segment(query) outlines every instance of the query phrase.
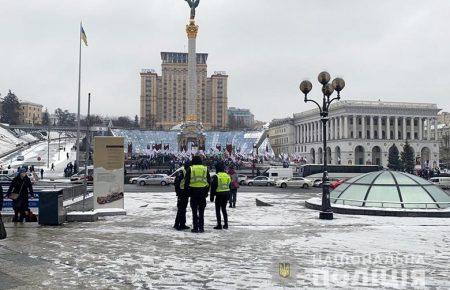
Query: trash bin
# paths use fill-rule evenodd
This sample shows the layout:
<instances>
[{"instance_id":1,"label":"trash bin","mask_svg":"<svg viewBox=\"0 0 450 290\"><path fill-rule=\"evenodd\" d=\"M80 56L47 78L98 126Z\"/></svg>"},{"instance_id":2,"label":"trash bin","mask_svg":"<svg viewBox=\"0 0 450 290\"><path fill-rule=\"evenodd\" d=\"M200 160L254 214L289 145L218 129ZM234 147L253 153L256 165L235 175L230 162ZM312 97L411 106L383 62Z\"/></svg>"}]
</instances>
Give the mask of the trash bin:
<instances>
[{"instance_id":1,"label":"trash bin","mask_svg":"<svg viewBox=\"0 0 450 290\"><path fill-rule=\"evenodd\" d=\"M63 190L44 190L39 193L39 217L38 221L40 225L60 225L64 223L65 219L65 215L63 204Z\"/></svg>"}]
</instances>

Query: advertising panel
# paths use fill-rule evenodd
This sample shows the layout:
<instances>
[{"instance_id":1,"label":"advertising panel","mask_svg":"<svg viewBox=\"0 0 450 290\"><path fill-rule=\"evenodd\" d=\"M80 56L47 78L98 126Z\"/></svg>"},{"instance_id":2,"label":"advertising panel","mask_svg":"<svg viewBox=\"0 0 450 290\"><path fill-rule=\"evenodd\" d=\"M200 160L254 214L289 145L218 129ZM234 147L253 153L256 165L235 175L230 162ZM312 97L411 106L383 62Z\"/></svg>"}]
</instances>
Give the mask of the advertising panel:
<instances>
[{"instance_id":1,"label":"advertising panel","mask_svg":"<svg viewBox=\"0 0 450 290\"><path fill-rule=\"evenodd\" d=\"M124 137L94 137L94 209L115 208L124 209Z\"/></svg>"}]
</instances>

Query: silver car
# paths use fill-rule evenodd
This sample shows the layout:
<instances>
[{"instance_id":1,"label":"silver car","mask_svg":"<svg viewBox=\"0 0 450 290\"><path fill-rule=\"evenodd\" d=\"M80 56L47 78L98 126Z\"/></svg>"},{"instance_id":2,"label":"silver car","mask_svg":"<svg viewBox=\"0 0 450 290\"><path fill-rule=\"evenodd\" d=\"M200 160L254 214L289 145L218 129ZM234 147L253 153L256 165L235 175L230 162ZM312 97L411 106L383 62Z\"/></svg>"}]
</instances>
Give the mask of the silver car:
<instances>
[{"instance_id":1,"label":"silver car","mask_svg":"<svg viewBox=\"0 0 450 290\"><path fill-rule=\"evenodd\" d=\"M246 185L251 186L271 186L275 184L275 181L265 176L259 176L252 179L247 179L245 182Z\"/></svg>"},{"instance_id":2,"label":"silver car","mask_svg":"<svg viewBox=\"0 0 450 290\"><path fill-rule=\"evenodd\" d=\"M150 176L150 174L142 174L144 175L140 175L139 177L130 178L129 183L136 184L138 183L138 180L141 180L146 178Z\"/></svg>"},{"instance_id":3,"label":"silver car","mask_svg":"<svg viewBox=\"0 0 450 290\"><path fill-rule=\"evenodd\" d=\"M170 184L169 177L168 175L164 174L152 174L147 177L140 179L137 180L137 183L142 186L147 185L158 185L165 186L169 184Z\"/></svg>"}]
</instances>

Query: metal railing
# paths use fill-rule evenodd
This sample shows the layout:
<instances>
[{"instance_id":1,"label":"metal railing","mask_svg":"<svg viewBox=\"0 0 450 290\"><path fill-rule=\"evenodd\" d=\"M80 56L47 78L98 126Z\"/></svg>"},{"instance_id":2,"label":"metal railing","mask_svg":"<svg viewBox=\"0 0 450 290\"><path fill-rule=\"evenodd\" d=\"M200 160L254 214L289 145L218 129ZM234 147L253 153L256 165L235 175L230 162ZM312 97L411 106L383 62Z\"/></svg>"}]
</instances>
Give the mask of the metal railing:
<instances>
[{"instance_id":1,"label":"metal railing","mask_svg":"<svg viewBox=\"0 0 450 290\"><path fill-rule=\"evenodd\" d=\"M407 202L385 201L379 201L361 200L349 199L335 198L331 197L330 200L331 199L332 203L336 203L336 201L342 201L342 204L345 205L345 202L357 202L362 204L364 203L366 208L367 207L378 207L380 206L371 205L373 206L368 206L368 204L380 204L383 209L385 204L391 204L400 205L400 209L402 205L424 205L424 207L415 207L420 209L425 208L425 209L432 208L428 206L430 205L434 205L433 209L444 209L441 207L437 207L437 205L450 205L450 202ZM415 208L410 208L413 209Z\"/></svg>"}]
</instances>

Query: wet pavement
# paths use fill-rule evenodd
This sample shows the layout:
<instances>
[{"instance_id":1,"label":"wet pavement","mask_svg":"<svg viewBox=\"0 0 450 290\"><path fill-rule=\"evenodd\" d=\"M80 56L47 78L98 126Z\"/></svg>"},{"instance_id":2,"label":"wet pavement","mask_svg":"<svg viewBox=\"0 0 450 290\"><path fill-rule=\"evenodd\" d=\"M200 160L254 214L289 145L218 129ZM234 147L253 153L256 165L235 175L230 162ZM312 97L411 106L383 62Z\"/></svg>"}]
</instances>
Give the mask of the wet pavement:
<instances>
[{"instance_id":1,"label":"wet pavement","mask_svg":"<svg viewBox=\"0 0 450 290\"><path fill-rule=\"evenodd\" d=\"M399 289L422 288L449 289L450 231L450 219L406 218L336 215L333 221L318 220L318 212L304 208L304 200L318 195L318 191L296 190L285 191L272 188L252 188L238 194L237 208L229 209L230 221L230 230L212 230L215 225L214 205L208 201L205 217L205 233L178 232L172 229L176 209L174 194L168 190L125 194L125 206L128 212L127 216L105 218L95 223L72 223L57 227L41 227L35 224L6 224L9 238L0 242L0 289L230 289L335 288L345 289L366 287ZM255 197L273 205L269 207L256 207ZM189 226L191 216L188 210Z\"/></svg>"}]
</instances>

